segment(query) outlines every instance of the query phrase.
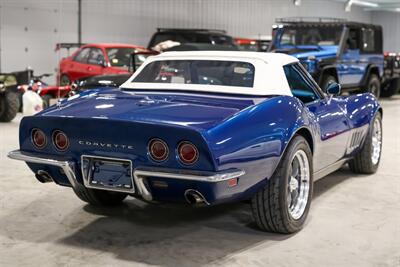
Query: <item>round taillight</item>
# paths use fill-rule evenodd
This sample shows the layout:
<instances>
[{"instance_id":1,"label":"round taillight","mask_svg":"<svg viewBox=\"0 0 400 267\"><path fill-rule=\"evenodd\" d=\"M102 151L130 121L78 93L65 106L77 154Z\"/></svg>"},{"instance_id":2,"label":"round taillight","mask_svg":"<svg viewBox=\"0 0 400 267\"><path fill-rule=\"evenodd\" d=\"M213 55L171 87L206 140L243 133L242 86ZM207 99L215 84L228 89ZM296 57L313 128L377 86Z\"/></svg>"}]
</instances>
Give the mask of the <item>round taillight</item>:
<instances>
[{"instance_id":1,"label":"round taillight","mask_svg":"<svg viewBox=\"0 0 400 267\"><path fill-rule=\"evenodd\" d=\"M43 131L39 129L33 129L31 135L31 139L33 144L36 148L40 149L44 148L47 144L47 138Z\"/></svg>"},{"instance_id":2,"label":"round taillight","mask_svg":"<svg viewBox=\"0 0 400 267\"><path fill-rule=\"evenodd\" d=\"M61 151L65 151L69 146L69 140L65 133L61 131L57 130L53 132L53 140L54 146L55 146L57 150Z\"/></svg>"},{"instance_id":3,"label":"round taillight","mask_svg":"<svg viewBox=\"0 0 400 267\"><path fill-rule=\"evenodd\" d=\"M189 142L185 141L182 141L178 146L178 151L179 159L180 159L182 163L189 165L189 164L193 164L197 161L199 157L199 153L197 148L196 147L196 146Z\"/></svg>"},{"instance_id":4,"label":"round taillight","mask_svg":"<svg viewBox=\"0 0 400 267\"><path fill-rule=\"evenodd\" d=\"M149 153L152 159L159 162L167 159L169 152L167 144L162 140L160 139L152 139L149 143L148 147Z\"/></svg>"}]
</instances>

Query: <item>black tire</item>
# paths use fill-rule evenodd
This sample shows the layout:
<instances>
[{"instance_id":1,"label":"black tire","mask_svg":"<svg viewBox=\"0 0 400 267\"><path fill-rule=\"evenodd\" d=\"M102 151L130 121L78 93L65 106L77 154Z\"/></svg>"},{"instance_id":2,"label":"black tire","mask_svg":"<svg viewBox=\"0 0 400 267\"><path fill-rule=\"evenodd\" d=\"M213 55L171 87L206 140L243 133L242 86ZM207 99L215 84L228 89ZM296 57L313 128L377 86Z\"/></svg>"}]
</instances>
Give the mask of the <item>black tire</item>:
<instances>
[{"instance_id":1,"label":"black tire","mask_svg":"<svg viewBox=\"0 0 400 267\"><path fill-rule=\"evenodd\" d=\"M80 185L78 189L74 189L75 194L83 201L95 206L115 206L121 204L123 201L128 195L129 194L124 193L99 190L86 188Z\"/></svg>"},{"instance_id":2,"label":"black tire","mask_svg":"<svg viewBox=\"0 0 400 267\"><path fill-rule=\"evenodd\" d=\"M259 228L264 231L287 234L297 232L303 227L309 211L313 190L313 178L312 153L309 145L305 139L301 136L298 135L293 138L285 152L274 174L269 180L267 185L253 196L251 205L253 216ZM288 193L289 180L291 169L292 160L296 152L302 150L307 156L309 168L309 189L307 201L304 211L300 218L294 219L289 212L288 201L289 191Z\"/></svg>"},{"instance_id":3,"label":"black tire","mask_svg":"<svg viewBox=\"0 0 400 267\"><path fill-rule=\"evenodd\" d=\"M52 95L45 95L43 96L42 97L43 103L43 107L44 109L49 107L50 105L50 100L54 98L53 97Z\"/></svg>"},{"instance_id":4,"label":"black tire","mask_svg":"<svg viewBox=\"0 0 400 267\"><path fill-rule=\"evenodd\" d=\"M382 146L382 115L378 112L375 117L371 125L361 150L350 162L349 160L349 166L351 170L355 173L362 174L372 174L376 172L378 168L381 156ZM374 147L373 144L373 136L375 129L374 125L376 120L379 123L380 127L381 140L380 144L379 157L377 162L373 162L372 155Z\"/></svg>"},{"instance_id":5,"label":"black tire","mask_svg":"<svg viewBox=\"0 0 400 267\"><path fill-rule=\"evenodd\" d=\"M3 94L0 94L0 122L9 122L15 118L19 109L20 105L18 97L18 94L13 92L7 92Z\"/></svg>"},{"instance_id":6,"label":"black tire","mask_svg":"<svg viewBox=\"0 0 400 267\"><path fill-rule=\"evenodd\" d=\"M380 97L381 89L381 85L379 77L375 74L370 74L366 87L364 88L364 92L368 92L373 94L377 99Z\"/></svg>"},{"instance_id":7,"label":"black tire","mask_svg":"<svg viewBox=\"0 0 400 267\"><path fill-rule=\"evenodd\" d=\"M390 97L394 95L399 92L400 88L400 78L396 78L398 79L393 79L386 84L384 90L381 90L381 97Z\"/></svg>"},{"instance_id":8,"label":"black tire","mask_svg":"<svg viewBox=\"0 0 400 267\"><path fill-rule=\"evenodd\" d=\"M66 74L62 74L60 78L60 84L61 86L65 86L71 84L71 80L70 79Z\"/></svg>"},{"instance_id":9,"label":"black tire","mask_svg":"<svg viewBox=\"0 0 400 267\"><path fill-rule=\"evenodd\" d=\"M326 92L326 90L329 85L329 84L333 83L337 83L338 82L336 78L334 76L330 75L326 74L328 75L324 75L321 82L321 90L322 88L323 92Z\"/></svg>"}]
</instances>

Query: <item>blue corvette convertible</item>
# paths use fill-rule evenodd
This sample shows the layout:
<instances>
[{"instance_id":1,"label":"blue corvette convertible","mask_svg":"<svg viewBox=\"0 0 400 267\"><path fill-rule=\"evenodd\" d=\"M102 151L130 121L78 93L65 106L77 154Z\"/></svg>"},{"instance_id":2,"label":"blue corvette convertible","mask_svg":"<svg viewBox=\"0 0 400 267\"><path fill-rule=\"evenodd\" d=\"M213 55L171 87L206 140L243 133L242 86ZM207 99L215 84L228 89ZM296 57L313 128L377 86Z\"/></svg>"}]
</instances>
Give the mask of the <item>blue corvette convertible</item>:
<instances>
[{"instance_id":1,"label":"blue corvette convertible","mask_svg":"<svg viewBox=\"0 0 400 267\"><path fill-rule=\"evenodd\" d=\"M330 84L325 95L296 58L282 54L239 52L204 51L200 52L168 52L150 58L118 89L95 89L69 98L35 116L22 118L20 129L20 149L9 153L10 158L25 161L38 180L71 187L80 199L94 205L117 205L129 195L149 202L184 201L194 205L209 205L250 199L255 220L262 230L289 234L302 228L309 211L314 181L336 170L347 162L353 172L371 174L376 172L380 161L382 140L382 109L372 94L360 94L347 97L339 96L340 86L334 83Z\"/></svg>"}]
</instances>

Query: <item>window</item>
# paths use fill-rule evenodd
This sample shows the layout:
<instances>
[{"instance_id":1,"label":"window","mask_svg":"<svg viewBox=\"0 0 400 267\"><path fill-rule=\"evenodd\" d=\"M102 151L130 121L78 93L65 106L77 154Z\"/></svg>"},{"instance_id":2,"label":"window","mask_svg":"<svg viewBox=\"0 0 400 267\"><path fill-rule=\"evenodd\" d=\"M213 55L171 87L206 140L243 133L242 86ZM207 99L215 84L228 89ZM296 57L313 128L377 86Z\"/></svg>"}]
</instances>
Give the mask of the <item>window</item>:
<instances>
[{"instance_id":1,"label":"window","mask_svg":"<svg viewBox=\"0 0 400 267\"><path fill-rule=\"evenodd\" d=\"M375 31L372 29L365 29L365 27L362 31L362 35L363 45L362 50L365 52L375 52L376 48L375 47Z\"/></svg>"},{"instance_id":2,"label":"window","mask_svg":"<svg viewBox=\"0 0 400 267\"><path fill-rule=\"evenodd\" d=\"M89 57L89 53L91 48L87 47L83 49L75 56L74 61L80 62L81 63L85 63L86 65L87 61L88 57Z\"/></svg>"},{"instance_id":3,"label":"window","mask_svg":"<svg viewBox=\"0 0 400 267\"><path fill-rule=\"evenodd\" d=\"M92 48L90 52L88 60L88 64L99 65L103 65L104 63L105 62L103 53L101 49L97 48Z\"/></svg>"},{"instance_id":4,"label":"window","mask_svg":"<svg viewBox=\"0 0 400 267\"><path fill-rule=\"evenodd\" d=\"M112 47L114 48L106 48L106 52L110 62L111 66L116 67L128 68L131 64L131 55L135 52L135 48L116 47Z\"/></svg>"},{"instance_id":5,"label":"window","mask_svg":"<svg viewBox=\"0 0 400 267\"><path fill-rule=\"evenodd\" d=\"M304 103L312 102L320 98L318 96L315 92L311 83L307 80L302 72L301 67L296 64L292 64L284 66L284 71L290 88L293 95L298 98Z\"/></svg>"},{"instance_id":6,"label":"window","mask_svg":"<svg viewBox=\"0 0 400 267\"><path fill-rule=\"evenodd\" d=\"M349 34L347 41L347 48L351 50L354 50L359 49L359 43L360 45L359 38L359 31L356 29L350 29Z\"/></svg>"},{"instance_id":7,"label":"window","mask_svg":"<svg viewBox=\"0 0 400 267\"><path fill-rule=\"evenodd\" d=\"M255 69L253 65L247 62L229 61L203 60L164 60L150 63L143 69L133 81L133 82L154 83L194 84L218 85L227 86L249 87L253 87Z\"/></svg>"}]
</instances>

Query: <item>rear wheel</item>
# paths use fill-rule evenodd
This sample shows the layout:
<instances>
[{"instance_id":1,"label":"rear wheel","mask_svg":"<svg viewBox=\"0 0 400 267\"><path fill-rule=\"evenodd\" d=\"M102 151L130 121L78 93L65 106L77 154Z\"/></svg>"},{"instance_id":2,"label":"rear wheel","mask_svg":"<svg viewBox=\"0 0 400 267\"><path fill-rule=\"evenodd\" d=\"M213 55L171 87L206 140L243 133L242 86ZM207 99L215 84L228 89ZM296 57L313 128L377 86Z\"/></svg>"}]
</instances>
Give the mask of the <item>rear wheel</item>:
<instances>
[{"instance_id":1,"label":"rear wheel","mask_svg":"<svg viewBox=\"0 0 400 267\"><path fill-rule=\"evenodd\" d=\"M399 92L400 88L400 78L399 78L391 80L385 87L385 88L386 89L381 91L381 96L384 97L390 97L394 95L398 92Z\"/></svg>"},{"instance_id":2,"label":"rear wheel","mask_svg":"<svg viewBox=\"0 0 400 267\"><path fill-rule=\"evenodd\" d=\"M353 172L363 174L372 174L376 172L379 164L381 155L382 147L382 115L378 112L375 117L373 122L370 127L369 131L364 142L363 148L361 150L349 163L349 167Z\"/></svg>"},{"instance_id":3,"label":"rear wheel","mask_svg":"<svg viewBox=\"0 0 400 267\"><path fill-rule=\"evenodd\" d=\"M123 200L127 197L127 193L113 192L109 191L92 189L86 188L80 185L78 189L74 189L75 194L83 201L95 206L114 206L122 203Z\"/></svg>"},{"instance_id":4,"label":"rear wheel","mask_svg":"<svg viewBox=\"0 0 400 267\"><path fill-rule=\"evenodd\" d=\"M313 189L312 153L306 140L301 136L296 136L290 143L274 174L269 180L267 185L257 193L252 199L252 208L253 216L259 228L265 231L289 234L300 230L304 224L307 217L311 201Z\"/></svg>"},{"instance_id":5,"label":"rear wheel","mask_svg":"<svg viewBox=\"0 0 400 267\"><path fill-rule=\"evenodd\" d=\"M20 104L18 96L18 94L13 92L7 92L3 94L0 94L0 122L9 122L15 118L17 113L19 109Z\"/></svg>"},{"instance_id":6,"label":"rear wheel","mask_svg":"<svg viewBox=\"0 0 400 267\"><path fill-rule=\"evenodd\" d=\"M365 90L367 92L371 93L377 98L381 97L380 96L381 88L381 84L379 78L376 74L370 74L370 76L367 83Z\"/></svg>"}]
</instances>

